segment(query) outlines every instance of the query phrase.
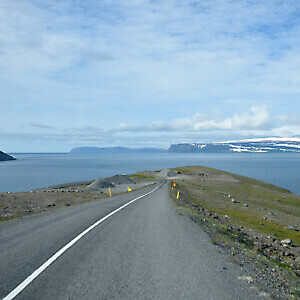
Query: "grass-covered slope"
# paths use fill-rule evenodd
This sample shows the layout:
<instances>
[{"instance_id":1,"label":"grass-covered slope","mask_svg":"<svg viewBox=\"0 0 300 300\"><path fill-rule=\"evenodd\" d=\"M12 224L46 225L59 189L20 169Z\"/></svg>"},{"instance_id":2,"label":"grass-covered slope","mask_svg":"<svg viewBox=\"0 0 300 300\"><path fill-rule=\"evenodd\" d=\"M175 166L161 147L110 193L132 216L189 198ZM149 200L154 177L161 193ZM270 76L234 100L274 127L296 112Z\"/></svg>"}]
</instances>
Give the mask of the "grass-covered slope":
<instances>
[{"instance_id":1,"label":"grass-covered slope","mask_svg":"<svg viewBox=\"0 0 300 300\"><path fill-rule=\"evenodd\" d=\"M171 195L175 202L191 215L194 220L203 226L212 236L214 243L228 247L236 254L236 251L243 252L247 257L251 257L261 265L265 265L265 270L261 274L270 274L270 269L274 270L274 287L284 287L286 293L300 293L299 287L300 265L300 196L292 193L287 190L254 179L200 166L174 168L173 171L180 173L174 179L177 185L175 189L171 190ZM180 201L175 197L180 190Z\"/></svg>"}]
</instances>

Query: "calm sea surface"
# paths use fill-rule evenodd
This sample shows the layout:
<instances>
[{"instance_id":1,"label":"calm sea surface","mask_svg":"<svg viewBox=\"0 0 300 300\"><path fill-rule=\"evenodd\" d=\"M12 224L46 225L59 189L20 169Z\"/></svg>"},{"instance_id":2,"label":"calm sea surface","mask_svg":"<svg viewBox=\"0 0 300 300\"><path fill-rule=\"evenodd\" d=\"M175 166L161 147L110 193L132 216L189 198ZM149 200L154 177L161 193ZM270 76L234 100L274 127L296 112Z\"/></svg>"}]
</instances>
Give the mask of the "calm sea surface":
<instances>
[{"instance_id":1,"label":"calm sea surface","mask_svg":"<svg viewBox=\"0 0 300 300\"><path fill-rule=\"evenodd\" d=\"M119 174L127 174L142 170L155 170L163 168L190 165L200 165L207 166L251 177L286 188L295 193L300 194L300 155L283 153L277 154L239 154L235 153L231 154L184 154L165 153L161 154L98 154L94 155L60 154L15 154L17 161L0 162L0 192L27 191L33 189L40 188L62 183L87 180Z\"/></svg>"}]
</instances>

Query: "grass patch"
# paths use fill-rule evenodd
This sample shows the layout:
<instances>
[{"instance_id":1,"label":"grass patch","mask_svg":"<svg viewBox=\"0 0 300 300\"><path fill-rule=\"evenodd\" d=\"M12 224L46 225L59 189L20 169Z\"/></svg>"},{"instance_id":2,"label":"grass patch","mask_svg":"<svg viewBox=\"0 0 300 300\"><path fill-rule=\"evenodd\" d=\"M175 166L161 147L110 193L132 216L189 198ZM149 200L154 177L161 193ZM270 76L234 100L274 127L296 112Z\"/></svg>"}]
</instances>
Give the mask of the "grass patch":
<instances>
[{"instance_id":1,"label":"grass patch","mask_svg":"<svg viewBox=\"0 0 300 300\"><path fill-rule=\"evenodd\" d=\"M135 174L131 175L128 177L131 179L137 178L140 179L155 179L155 177L150 175Z\"/></svg>"},{"instance_id":2,"label":"grass patch","mask_svg":"<svg viewBox=\"0 0 300 300\"><path fill-rule=\"evenodd\" d=\"M283 247L279 240L292 239L294 246L300 246L300 231L295 231L300 228L300 196L296 195L285 189L250 178L210 168L196 166L173 168L182 174L176 179L177 188L170 193L173 200L179 207L179 202L176 198L177 191L180 190L181 207L210 234L213 244L223 245L231 251L234 256L238 253L243 253L247 257L251 258L264 273L273 278L275 282L279 280L285 287L285 291L295 294L299 292L299 285L296 274L300 268L299 262L295 259L299 256L299 247ZM296 230L292 230L284 227L296 228Z\"/></svg>"}]
</instances>

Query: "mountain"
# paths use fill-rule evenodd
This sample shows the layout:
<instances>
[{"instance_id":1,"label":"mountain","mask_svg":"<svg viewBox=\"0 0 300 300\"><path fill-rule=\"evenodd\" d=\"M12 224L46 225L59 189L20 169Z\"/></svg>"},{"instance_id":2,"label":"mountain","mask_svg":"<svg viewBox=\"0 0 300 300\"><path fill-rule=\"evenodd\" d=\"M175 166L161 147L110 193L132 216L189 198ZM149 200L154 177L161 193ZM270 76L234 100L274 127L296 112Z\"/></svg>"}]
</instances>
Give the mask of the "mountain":
<instances>
[{"instance_id":1,"label":"mountain","mask_svg":"<svg viewBox=\"0 0 300 300\"><path fill-rule=\"evenodd\" d=\"M1 151L0 152L0 161L4 161L15 160L17 159Z\"/></svg>"},{"instance_id":2,"label":"mountain","mask_svg":"<svg viewBox=\"0 0 300 300\"><path fill-rule=\"evenodd\" d=\"M263 153L270 153L287 152L300 153L300 138L297 137L293 138L275 138L262 138L250 139L231 141L222 142L204 143L194 143L174 144L169 147L168 152L183 153L230 153L234 152Z\"/></svg>"},{"instance_id":3,"label":"mountain","mask_svg":"<svg viewBox=\"0 0 300 300\"><path fill-rule=\"evenodd\" d=\"M232 152L230 151L230 147L229 145L215 144L210 143L206 144L202 144L194 143L192 144L184 143L182 144L172 144L168 150L168 152L181 153L197 153L201 152L206 153L219 153Z\"/></svg>"},{"instance_id":4,"label":"mountain","mask_svg":"<svg viewBox=\"0 0 300 300\"><path fill-rule=\"evenodd\" d=\"M105 148L93 147L77 147L79 148L74 148L69 152L72 154L102 154L123 153L163 153L168 151L166 149L156 148L136 148L116 147L109 147Z\"/></svg>"}]
</instances>

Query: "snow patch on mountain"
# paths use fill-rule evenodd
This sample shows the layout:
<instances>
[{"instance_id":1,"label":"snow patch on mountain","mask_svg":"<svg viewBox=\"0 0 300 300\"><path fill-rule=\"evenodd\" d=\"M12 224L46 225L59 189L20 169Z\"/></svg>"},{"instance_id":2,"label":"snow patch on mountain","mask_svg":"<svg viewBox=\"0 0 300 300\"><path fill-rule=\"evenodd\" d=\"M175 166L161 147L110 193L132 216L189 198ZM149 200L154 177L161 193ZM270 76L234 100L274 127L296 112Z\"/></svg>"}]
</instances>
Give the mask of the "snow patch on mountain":
<instances>
[{"instance_id":1,"label":"snow patch on mountain","mask_svg":"<svg viewBox=\"0 0 300 300\"><path fill-rule=\"evenodd\" d=\"M177 144L171 145L168 152L202 152L219 153L234 152L243 153L247 152L252 153L258 153L281 152L289 152L300 153L300 138L296 137L286 138L270 137L265 138L259 138L238 140L219 142L207 143Z\"/></svg>"}]
</instances>

